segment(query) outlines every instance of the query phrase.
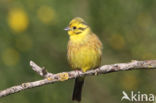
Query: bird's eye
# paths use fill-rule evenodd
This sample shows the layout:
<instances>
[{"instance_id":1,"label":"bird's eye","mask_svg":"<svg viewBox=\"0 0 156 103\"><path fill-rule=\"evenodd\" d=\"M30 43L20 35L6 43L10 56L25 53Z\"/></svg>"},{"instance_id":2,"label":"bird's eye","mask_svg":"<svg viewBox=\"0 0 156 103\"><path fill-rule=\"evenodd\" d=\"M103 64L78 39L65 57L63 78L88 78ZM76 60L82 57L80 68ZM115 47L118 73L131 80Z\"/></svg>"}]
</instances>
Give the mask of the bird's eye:
<instances>
[{"instance_id":1,"label":"bird's eye","mask_svg":"<svg viewBox=\"0 0 156 103\"><path fill-rule=\"evenodd\" d=\"M76 28L74 25L73 29L77 29Z\"/></svg>"}]
</instances>

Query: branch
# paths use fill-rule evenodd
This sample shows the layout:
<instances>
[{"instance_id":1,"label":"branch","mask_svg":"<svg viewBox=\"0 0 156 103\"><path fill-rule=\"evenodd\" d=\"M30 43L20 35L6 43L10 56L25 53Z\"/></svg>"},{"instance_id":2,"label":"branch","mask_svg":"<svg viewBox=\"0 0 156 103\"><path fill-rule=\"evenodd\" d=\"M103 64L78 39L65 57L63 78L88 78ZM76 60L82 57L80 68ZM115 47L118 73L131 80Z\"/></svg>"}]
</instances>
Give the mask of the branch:
<instances>
[{"instance_id":1,"label":"branch","mask_svg":"<svg viewBox=\"0 0 156 103\"><path fill-rule=\"evenodd\" d=\"M75 71L65 72L54 74L50 73L44 68L39 67L39 66L32 61L30 61L30 65L34 71L38 73L41 77L44 77L44 79L35 81L33 82L22 83L21 85L14 86L4 90L0 91L0 98L3 97L8 96L8 95L16 93L27 89L41 86L52 83L60 82L61 81L65 81L71 79L78 78L76 77L88 76L102 74L106 74L106 73L122 71L133 70L140 70L145 69L149 70L152 69L156 69L156 60L148 60L146 61L134 61L127 63L121 63L108 65L104 65L96 69L87 71L88 72L77 71L79 70Z\"/></svg>"}]
</instances>

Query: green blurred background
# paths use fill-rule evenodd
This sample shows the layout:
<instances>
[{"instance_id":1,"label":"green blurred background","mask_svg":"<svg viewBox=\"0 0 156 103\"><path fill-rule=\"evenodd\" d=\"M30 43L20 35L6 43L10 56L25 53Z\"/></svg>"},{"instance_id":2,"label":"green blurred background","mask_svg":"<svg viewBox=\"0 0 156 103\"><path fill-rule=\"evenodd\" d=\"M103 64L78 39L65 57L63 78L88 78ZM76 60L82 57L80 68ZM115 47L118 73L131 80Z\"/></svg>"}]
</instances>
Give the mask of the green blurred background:
<instances>
[{"instance_id":1,"label":"green blurred background","mask_svg":"<svg viewBox=\"0 0 156 103\"><path fill-rule=\"evenodd\" d=\"M91 27L94 32L99 36L103 44L103 59L102 64L109 64L123 62L128 62L132 60L137 60L156 59L156 0L0 0L0 72L0 90L25 82L38 80L42 78L32 70L29 65L29 61L32 60L41 66L45 66L48 71L55 73L66 71L70 71L66 58L66 50L68 38L67 32L63 30L68 24L71 19L78 16L84 18ZM123 89L127 92L134 91L139 91L142 93L151 93L156 94L156 84L155 80L156 76L156 70L129 71L89 77L86 78L83 94L82 103L119 103L121 99ZM72 103L71 98L74 80L69 80L69 81L53 84L31 89L12 95L0 99L0 103L68 103Z\"/></svg>"}]
</instances>

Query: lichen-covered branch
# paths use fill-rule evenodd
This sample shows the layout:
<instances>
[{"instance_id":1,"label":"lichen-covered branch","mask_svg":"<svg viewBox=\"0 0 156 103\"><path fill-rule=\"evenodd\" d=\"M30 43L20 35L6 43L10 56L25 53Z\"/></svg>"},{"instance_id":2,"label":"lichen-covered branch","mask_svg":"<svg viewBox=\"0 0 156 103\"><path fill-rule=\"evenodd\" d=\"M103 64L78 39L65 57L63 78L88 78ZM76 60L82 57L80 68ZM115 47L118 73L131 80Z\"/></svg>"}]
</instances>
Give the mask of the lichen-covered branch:
<instances>
[{"instance_id":1,"label":"lichen-covered branch","mask_svg":"<svg viewBox=\"0 0 156 103\"><path fill-rule=\"evenodd\" d=\"M88 76L102 74L106 74L106 73L122 71L131 70L138 70L145 69L149 70L152 69L156 69L156 60L137 61L136 60L128 63L121 63L108 65L104 65L96 69L92 70L90 70L84 73L81 71L75 71L65 72L54 74L50 73L45 69L40 67L32 61L30 61L30 65L34 71L38 73L40 76L44 77L44 79L35 81L33 82L29 82L23 83L19 85L14 86L1 91L0 92L0 98L12 94L22 91L26 89L32 88L44 85L51 83L54 83L67 80L77 78L75 77Z\"/></svg>"}]
</instances>

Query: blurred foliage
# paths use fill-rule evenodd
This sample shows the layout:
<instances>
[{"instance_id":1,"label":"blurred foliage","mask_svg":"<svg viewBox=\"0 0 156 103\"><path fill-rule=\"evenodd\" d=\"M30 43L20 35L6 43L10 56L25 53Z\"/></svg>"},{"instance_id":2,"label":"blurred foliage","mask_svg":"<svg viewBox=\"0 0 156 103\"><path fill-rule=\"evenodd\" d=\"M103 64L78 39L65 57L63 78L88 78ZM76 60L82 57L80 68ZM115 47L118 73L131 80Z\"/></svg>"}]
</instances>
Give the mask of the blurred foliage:
<instances>
[{"instance_id":1,"label":"blurred foliage","mask_svg":"<svg viewBox=\"0 0 156 103\"><path fill-rule=\"evenodd\" d=\"M135 60L156 59L156 15L155 10L156 4L156 0L96 0L48 0L0 0L0 76L1 83L0 88L1 90L20 83L30 81L41 79L36 73L32 71L28 61L32 60L41 66L45 66L47 70L54 73L66 71L70 71L66 58L66 49L68 38L67 33L63 30L68 24L71 19L77 16L84 18L86 20L93 30L100 38L103 43L103 59L102 64L108 64L120 62L128 62L131 60ZM121 72L87 78L85 84L83 94L83 99L82 103L119 103L122 95L122 91L140 91L144 93L152 93L156 94L156 87L155 89L156 82L152 82L156 79L155 70L145 71L141 71L131 71ZM5 97L0 100L0 103L36 103L72 103L71 98L73 86L73 80L49 85L24 91L20 93Z\"/></svg>"}]
</instances>

